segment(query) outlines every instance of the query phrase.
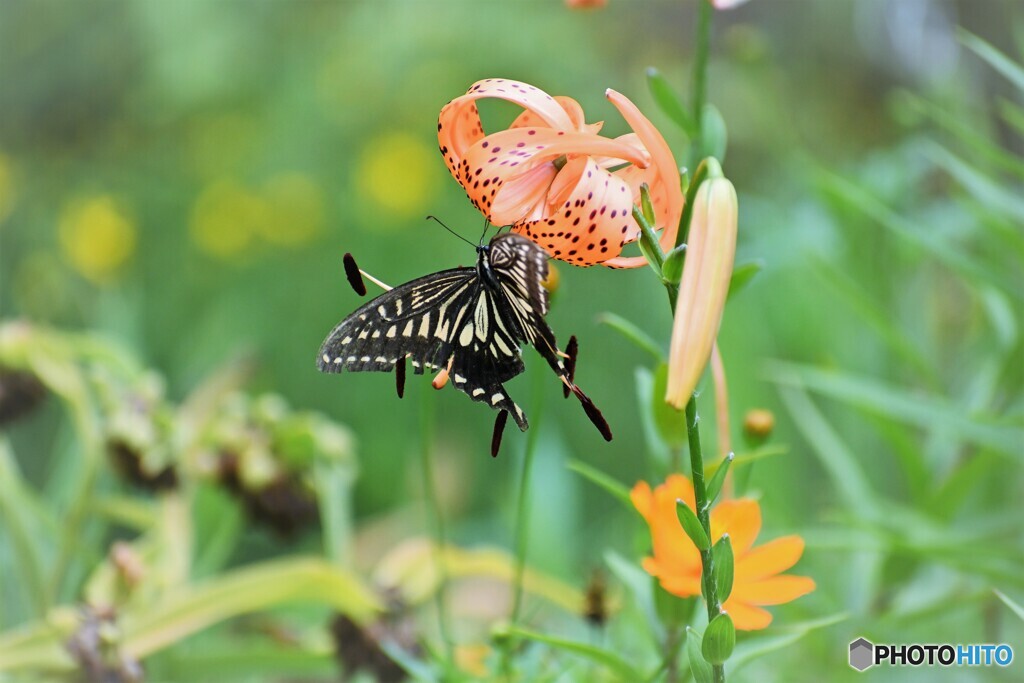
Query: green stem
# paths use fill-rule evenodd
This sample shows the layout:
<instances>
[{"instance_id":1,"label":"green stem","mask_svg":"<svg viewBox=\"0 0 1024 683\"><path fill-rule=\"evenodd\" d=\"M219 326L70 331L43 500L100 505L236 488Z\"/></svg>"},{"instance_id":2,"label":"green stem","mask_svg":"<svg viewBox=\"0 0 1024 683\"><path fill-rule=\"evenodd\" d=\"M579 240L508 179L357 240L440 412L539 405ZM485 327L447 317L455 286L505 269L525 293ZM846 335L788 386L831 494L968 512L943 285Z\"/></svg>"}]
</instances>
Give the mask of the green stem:
<instances>
[{"instance_id":1,"label":"green stem","mask_svg":"<svg viewBox=\"0 0 1024 683\"><path fill-rule=\"evenodd\" d=\"M644 247L643 251L651 267L665 286L667 291L674 315L676 301L678 294L678 284L667 282L662 276L662 266L664 262L664 255L652 226L639 207L634 206L632 214L641 231L641 239Z\"/></svg>"},{"instance_id":2,"label":"green stem","mask_svg":"<svg viewBox=\"0 0 1024 683\"><path fill-rule=\"evenodd\" d=\"M434 404L432 391L428 391L424 397L421 413L421 434L422 442L420 452L426 502L431 511L434 525L434 560L439 582L435 597L440 637L445 643L450 659L454 656L454 645L449 635L446 605L446 598L448 578L444 558L446 537L443 514L437 489L433 464L433 448Z\"/></svg>"},{"instance_id":3,"label":"green stem","mask_svg":"<svg viewBox=\"0 0 1024 683\"><path fill-rule=\"evenodd\" d=\"M691 167L704 156L703 135L703 112L706 100L707 67L710 45L711 24L713 9L710 3L706 0L699 0L696 33L695 55L694 59L691 98L693 120L696 134L691 146L692 154L692 162Z\"/></svg>"},{"instance_id":4,"label":"green stem","mask_svg":"<svg viewBox=\"0 0 1024 683\"><path fill-rule=\"evenodd\" d=\"M698 424L699 421L695 394L687 403L685 413L690 454L691 470L695 499L697 517L708 538L712 538L710 524L710 504L707 495L701 446ZM706 598L709 622L721 612L721 604L718 598L712 548L700 551L702 565L703 589ZM723 683L725 679L723 665L713 665L713 674L715 683Z\"/></svg>"}]
</instances>

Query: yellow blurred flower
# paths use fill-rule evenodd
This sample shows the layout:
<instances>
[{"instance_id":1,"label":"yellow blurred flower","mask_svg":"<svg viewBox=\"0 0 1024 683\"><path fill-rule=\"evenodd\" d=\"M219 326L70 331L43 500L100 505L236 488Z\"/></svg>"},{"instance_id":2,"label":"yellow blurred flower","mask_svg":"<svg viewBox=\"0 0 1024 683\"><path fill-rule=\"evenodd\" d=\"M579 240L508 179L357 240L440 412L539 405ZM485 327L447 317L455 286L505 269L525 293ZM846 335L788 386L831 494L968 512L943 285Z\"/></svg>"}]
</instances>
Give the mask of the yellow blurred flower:
<instances>
[{"instance_id":1,"label":"yellow blurred flower","mask_svg":"<svg viewBox=\"0 0 1024 683\"><path fill-rule=\"evenodd\" d=\"M9 158L0 151L0 225L10 213L13 207L14 201L14 175Z\"/></svg>"},{"instance_id":2,"label":"yellow blurred flower","mask_svg":"<svg viewBox=\"0 0 1024 683\"><path fill-rule=\"evenodd\" d=\"M233 180L221 179L207 186L198 197L193 207L189 228L192 239L200 249L212 255L224 258L236 257L249 246L255 234L265 233L268 229L265 224L270 220L270 211L268 202Z\"/></svg>"},{"instance_id":3,"label":"yellow blurred flower","mask_svg":"<svg viewBox=\"0 0 1024 683\"><path fill-rule=\"evenodd\" d=\"M710 169L708 177L697 190L687 242L686 261L676 306L670 346L668 383L665 401L676 408L681 410L690 398L707 364L719 330L733 267L737 233L738 209L736 193L731 183L721 175L721 170L715 162Z\"/></svg>"},{"instance_id":4,"label":"yellow blurred flower","mask_svg":"<svg viewBox=\"0 0 1024 683\"><path fill-rule=\"evenodd\" d=\"M425 211L433 188L434 168L434 152L418 139L406 133L388 133L370 142L363 151L357 167L360 196L369 197L378 208L402 218L418 216Z\"/></svg>"},{"instance_id":5,"label":"yellow blurred flower","mask_svg":"<svg viewBox=\"0 0 1024 683\"><path fill-rule=\"evenodd\" d=\"M63 211L59 223L59 240L64 255L75 269L84 277L94 282L101 283L111 280L133 254L136 246L136 228L126 211L110 195L98 195L70 203Z\"/></svg>"},{"instance_id":6,"label":"yellow blurred flower","mask_svg":"<svg viewBox=\"0 0 1024 683\"><path fill-rule=\"evenodd\" d=\"M325 203L322 189L313 179L304 174L296 172L280 173L265 183L265 196L270 208L269 220L257 222L256 226L267 241L286 246L298 246L309 242L323 229L325 215Z\"/></svg>"},{"instance_id":7,"label":"yellow blurred flower","mask_svg":"<svg viewBox=\"0 0 1024 683\"><path fill-rule=\"evenodd\" d=\"M710 517L712 544L729 533L734 555L734 576L732 590L723 607L739 630L758 630L768 626L773 617L761 606L783 604L813 591L816 586L811 578L781 573L796 565L804 550L804 540L798 535L784 536L754 547L762 522L760 505L752 498L722 501L711 510ZM681 500L694 510L695 498L692 483L685 476L674 474L652 490L647 482L640 481L630 492L631 501L650 527L653 555L644 559L642 565L645 571L657 579L666 591L683 598L701 595L702 564L699 551L684 531L677 514L677 501Z\"/></svg>"}]
</instances>

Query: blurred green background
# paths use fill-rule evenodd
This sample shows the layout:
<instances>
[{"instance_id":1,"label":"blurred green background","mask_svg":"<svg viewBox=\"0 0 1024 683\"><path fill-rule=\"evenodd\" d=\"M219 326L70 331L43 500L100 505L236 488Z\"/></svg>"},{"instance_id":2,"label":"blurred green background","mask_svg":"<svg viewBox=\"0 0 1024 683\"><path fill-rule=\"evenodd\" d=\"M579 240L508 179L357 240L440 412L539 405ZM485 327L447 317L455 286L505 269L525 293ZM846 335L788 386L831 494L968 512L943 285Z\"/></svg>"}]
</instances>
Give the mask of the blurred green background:
<instances>
[{"instance_id":1,"label":"blurred green background","mask_svg":"<svg viewBox=\"0 0 1024 683\"><path fill-rule=\"evenodd\" d=\"M434 213L474 241L482 224L435 150L439 108L481 77L507 77L575 98L612 135L627 131L602 94L609 86L629 96L660 126L681 159L686 140L657 109L646 87L645 68L655 66L683 92L690 68L695 3L611 0L607 8L575 12L560 2L42 2L6 0L0 12L0 314L60 328L101 332L165 377L171 400L181 400L211 373L243 358L254 362L247 389L279 393L295 408L315 409L351 428L358 441L360 475L354 497L356 524L394 524L406 534L426 533L418 453L422 404L433 402L441 490L451 540L463 546L483 542L509 547L524 436L510 429L500 458L487 458L493 414L453 391L435 392L419 377L398 402L390 375L319 375L314 354L329 329L360 303L345 283L340 256L350 250L363 268L390 284L474 260L473 250L422 217ZM761 496L767 538L798 531L809 541L798 571L818 580L816 593L775 613L779 623L846 612L854 616L766 662L757 680L802 680L801 662L845 674L845 644L861 634L929 642L1021 642L1021 625L989 589L1024 597L1021 500L1024 415L1022 324L1024 82L1019 82L1024 16L1015 2L895 0L756 1L716 15L708 93L729 128L724 169L741 196L738 264L760 259L765 269L727 308L720 340L728 374L733 438L738 445L745 411L769 407L779 422L772 440L787 451L751 467L748 490ZM560 341L580 337L579 382L603 410L616 436L606 445L528 348L526 373L508 386L541 432L531 511L530 564L581 587L610 547L634 558L645 552L644 530L602 491L565 469L566 461L579 459L627 484L663 475L665 463L643 427L634 370L650 360L596 317L607 310L625 316L667 345L670 324L663 293L647 271L582 270L558 264L561 282L549 320ZM56 466L58 415L50 410L12 428L10 441L28 480L42 487ZM1008 55L1009 68L994 67L959 26ZM241 552L234 560L288 552L270 540ZM710 453L719 455L708 398L704 434ZM959 671L943 680L981 680L994 673ZM5 571L3 595L18 592Z\"/></svg>"}]
</instances>

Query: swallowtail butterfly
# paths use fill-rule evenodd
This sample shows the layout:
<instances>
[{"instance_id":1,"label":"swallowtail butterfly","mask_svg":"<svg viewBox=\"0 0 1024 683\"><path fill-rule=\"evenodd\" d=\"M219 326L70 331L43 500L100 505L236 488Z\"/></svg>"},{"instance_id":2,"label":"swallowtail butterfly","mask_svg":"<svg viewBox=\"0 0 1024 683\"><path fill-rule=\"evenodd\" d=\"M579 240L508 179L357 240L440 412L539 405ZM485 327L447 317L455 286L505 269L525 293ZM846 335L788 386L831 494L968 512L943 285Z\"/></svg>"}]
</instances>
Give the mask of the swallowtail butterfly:
<instances>
[{"instance_id":1,"label":"swallowtail butterfly","mask_svg":"<svg viewBox=\"0 0 1024 683\"><path fill-rule=\"evenodd\" d=\"M316 363L322 372L397 372L401 396L406 358L417 375L429 370L446 372L453 385L472 399L512 416L521 430L529 428L524 411L512 400L502 384L524 371L519 344L528 343L544 358L568 390L577 397L606 440L611 440L611 433L599 410L573 382L572 369L564 364L553 333L543 318L549 310L548 295L542 284L548 273L547 253L531 241L514 233L497 234L488 244L479 246L476 267L460 267L431 274L393 288L362 306L338 324L322 344ZM345 263L351 279L359 271L349 262ZM499 414L497 425L503 426L506 415ZM496 425L495 439L500 441L500 427Z\"/></svg>"}]
</instances>

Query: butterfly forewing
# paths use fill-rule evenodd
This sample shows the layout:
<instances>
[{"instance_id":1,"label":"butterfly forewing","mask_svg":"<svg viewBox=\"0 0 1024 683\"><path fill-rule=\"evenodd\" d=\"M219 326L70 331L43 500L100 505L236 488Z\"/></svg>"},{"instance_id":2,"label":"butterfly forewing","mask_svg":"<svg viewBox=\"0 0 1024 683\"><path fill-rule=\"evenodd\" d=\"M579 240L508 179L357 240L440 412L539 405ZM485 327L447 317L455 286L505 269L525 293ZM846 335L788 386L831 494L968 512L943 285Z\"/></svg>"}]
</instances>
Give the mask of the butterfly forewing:
<instances>
[{"instance_id":1,"label":"butterfly forewing","mask_svg":"<svg viewBox=\"0 0 1024 683\"><path fill-rule=\"evenodd\" d=\"M421 374L425 369L434 369L447 362L451 352L449 340L451 325L448 311L453 301L469 297L471 291L476 285L476 270L472 268L458 268L429 275L391 289L358 309L336 326L321 346L318 362L319 369L324 372L359 371L391 371L399 358L405 357L410 360L414 371Z\"/></svg>"}]
</instances>

